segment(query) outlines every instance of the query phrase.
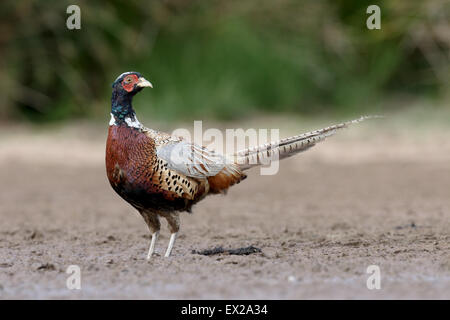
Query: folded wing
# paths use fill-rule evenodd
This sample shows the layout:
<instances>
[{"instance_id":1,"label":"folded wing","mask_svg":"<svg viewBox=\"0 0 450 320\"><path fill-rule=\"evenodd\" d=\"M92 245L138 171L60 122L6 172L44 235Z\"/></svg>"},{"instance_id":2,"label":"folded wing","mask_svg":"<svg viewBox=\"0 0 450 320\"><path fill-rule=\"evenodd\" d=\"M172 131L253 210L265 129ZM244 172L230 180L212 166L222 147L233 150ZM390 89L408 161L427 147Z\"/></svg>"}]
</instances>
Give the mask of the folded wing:
<instances>
[{"instance_id":1,"label":"folded wing","mask_svg":"<svg viewBox=\"0 0 450 320\"><path fill-rule=\"evenodd\" d=\"M237 165L224 156L218 153L192 143L180 140L182 141L172 142L157 147L157 157L167 163L168 168L187 177L208 181L209 192L214 193L224 192L232 185L245 178L245 176L241 171Z\"/></svg>"}]
</instances>

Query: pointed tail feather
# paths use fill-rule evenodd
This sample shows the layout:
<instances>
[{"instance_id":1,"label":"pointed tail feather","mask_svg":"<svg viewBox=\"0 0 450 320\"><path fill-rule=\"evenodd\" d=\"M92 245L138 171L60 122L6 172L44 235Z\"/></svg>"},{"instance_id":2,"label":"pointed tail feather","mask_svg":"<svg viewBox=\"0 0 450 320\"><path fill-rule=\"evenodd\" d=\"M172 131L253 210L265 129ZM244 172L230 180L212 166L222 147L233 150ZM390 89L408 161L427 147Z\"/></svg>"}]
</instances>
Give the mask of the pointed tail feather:
<instances>
[{"instance_id":1,"label":"pointed tail feather","mask_svg":"<svg viewBox=\"0 0 450 320\"><path fill-rule=\"evenodd\" d=\"M252 167L268 163L270 160L283 159L307 150L312 147L317 143L334 134L339 130L347 127L352 124L358 123L368 119L377 118L381 118L381 116L363 116L358 119L353 120L321 129L283 139L273 142L236 152L233 156L235 160L239 165L242 170L246 170Z\"/></svg>"}]
</instances>

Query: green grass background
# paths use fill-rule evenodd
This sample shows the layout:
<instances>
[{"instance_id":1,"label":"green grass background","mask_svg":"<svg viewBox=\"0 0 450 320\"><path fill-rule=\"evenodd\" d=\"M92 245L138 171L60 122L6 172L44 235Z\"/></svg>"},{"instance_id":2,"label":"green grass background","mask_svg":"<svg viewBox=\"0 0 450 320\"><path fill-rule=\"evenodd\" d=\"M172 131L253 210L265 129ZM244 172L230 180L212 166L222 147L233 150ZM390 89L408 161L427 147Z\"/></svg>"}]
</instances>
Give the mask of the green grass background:
<instances>
[{"instance_id":1,"label":"green grass background","mask_svg":"<svg viewBox=\"0 0 450 320\"><path fill-rule=\"evenodd\" d=\"M144 92L134 106L142 116L170 122L196 119L241 120L259 114L292 114L306 116L342 116L366 113L382 113L396 109L406 109L420 101L424 101L438 109L449 108L450 59L450 2L437 0L423 1L398 0L392 1L297 0L261 1L213 0L209 1L187 0L152 1L19 1L5 0L0 3L0 116L3 121L30 121L39 123L82 118L103 118L109 114L111 82L122 72L132 70L140 72L154 84L154 90ZM81 9L81 30L67 30L66 25L66 7L76 3ZM366 29L367 6L375 3L381 7L381 30Z\"/></svg>"}]
</instances>

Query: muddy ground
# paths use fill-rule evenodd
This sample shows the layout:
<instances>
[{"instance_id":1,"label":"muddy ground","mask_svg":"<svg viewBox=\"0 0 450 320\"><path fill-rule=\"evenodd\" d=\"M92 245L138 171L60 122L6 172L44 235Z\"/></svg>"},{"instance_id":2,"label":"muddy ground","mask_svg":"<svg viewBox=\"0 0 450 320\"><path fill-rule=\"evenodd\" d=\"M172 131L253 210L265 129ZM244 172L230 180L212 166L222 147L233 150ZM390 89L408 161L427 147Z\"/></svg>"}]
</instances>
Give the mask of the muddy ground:
<instances>
[{"instance_id":1,"label":"muddy ground","mask_svg":"<svg viewBox=\"0 0 450 320\"><path fill-rule=\"evenodd\" d=\"M0 137L0 297L27 299L131 298L144 299L212 299L221 298L244 299L389 298L429 298L450 299L450 145L447 132L437 131L411 135L408 130L380 132L372 124L370 130L353 128L296 157L284 161L276 176L260 176L258 170L249 171L249 178L229 191L228 195L209 197L194 208L194 214L182 215L182 227L172 258L161 257L169 240L165 222L157 248L158 254L150 263L145 260L150 234L138 213L114 194L106 179L103 161L105 127L75 126L38 131L28 128L3 128ZM200 255L192 252L220 247L227 249L253 246L262 250L249 255ZM66 286L66 267L77 264L82 269L81 290L69 290ZM369 290L366 285L368 265L379 265L381 274L381 290ZM281 133L284 137L294 129L289 127Z\"/></svg>"}]
</instances>

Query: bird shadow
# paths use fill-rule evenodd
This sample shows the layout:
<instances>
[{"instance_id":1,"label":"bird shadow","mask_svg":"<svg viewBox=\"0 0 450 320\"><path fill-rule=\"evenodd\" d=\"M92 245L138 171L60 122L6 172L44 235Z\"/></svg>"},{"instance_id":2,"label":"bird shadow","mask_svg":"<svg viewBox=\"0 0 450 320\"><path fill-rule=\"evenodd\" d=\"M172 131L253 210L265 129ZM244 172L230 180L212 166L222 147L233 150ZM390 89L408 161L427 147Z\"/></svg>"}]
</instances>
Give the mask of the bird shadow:
<instances>
[{"instance_id":1,"label":"bird shadow","mask_svg":"<svg viewBox=\"0 0 450 320\"><path fill-rule=\"evenodd\" d=\"M234 255L248 255L256 253L261 253L261 249L257 248L258 247L251 246L233 249L225 249L221 246L211 249L207 249L199 251L195 250L192 250L191 254L196 254L208 256L223 254Z\"/></svg>"}]
</instances>

